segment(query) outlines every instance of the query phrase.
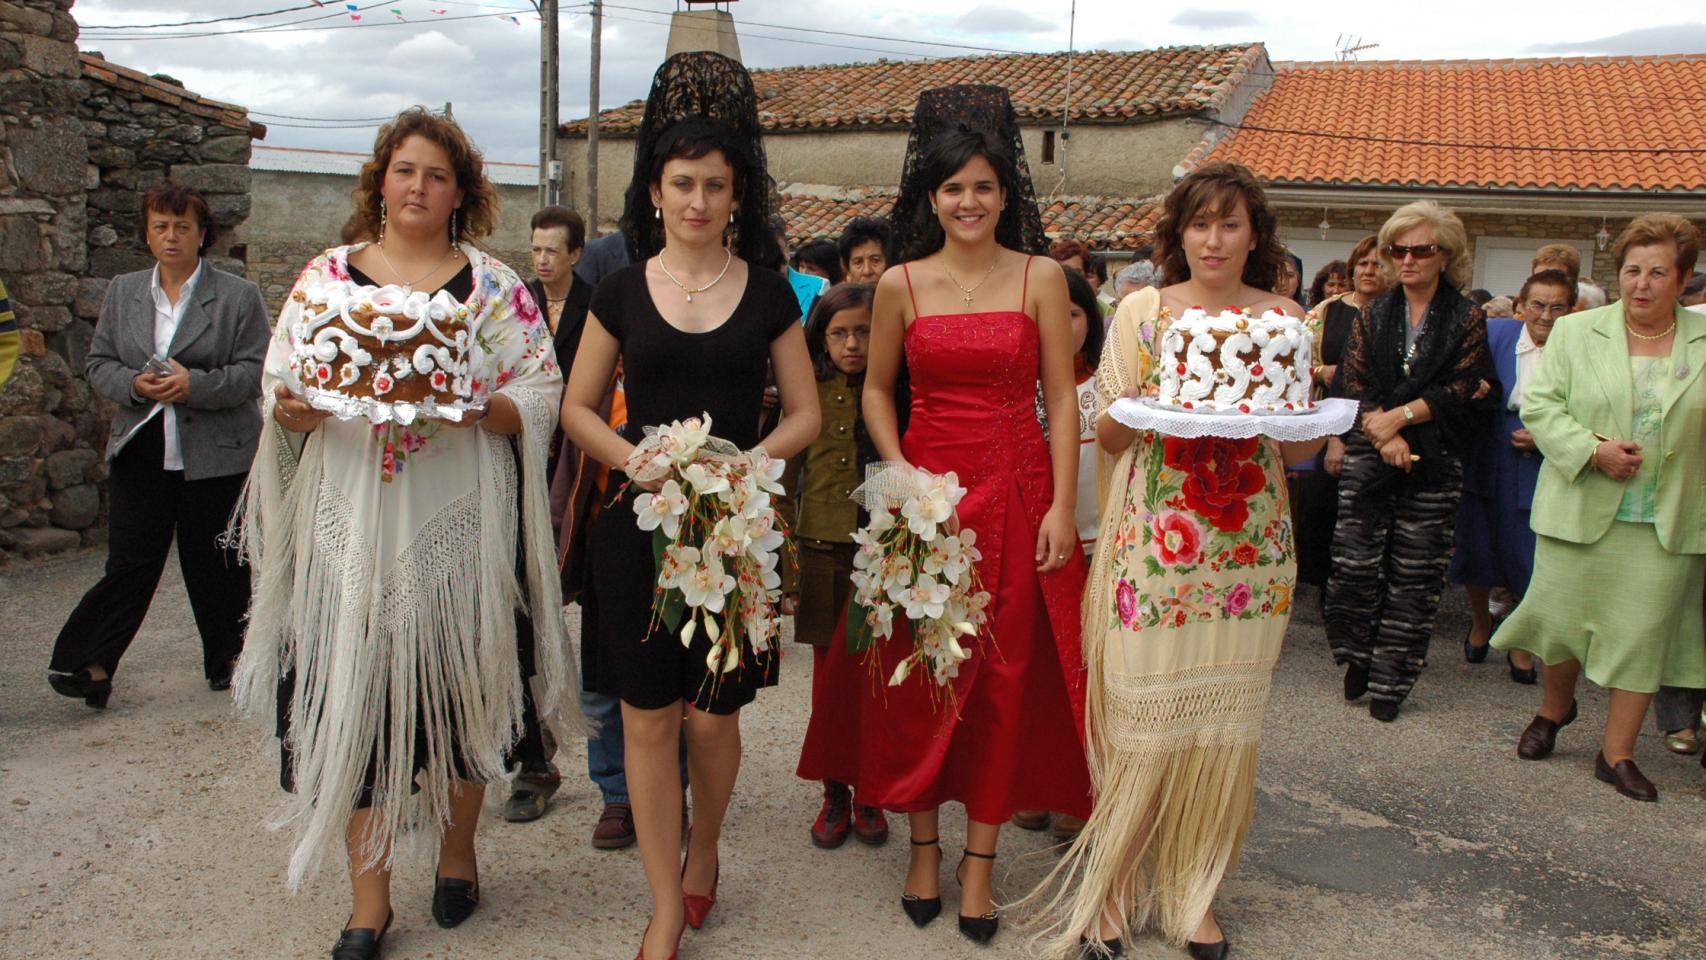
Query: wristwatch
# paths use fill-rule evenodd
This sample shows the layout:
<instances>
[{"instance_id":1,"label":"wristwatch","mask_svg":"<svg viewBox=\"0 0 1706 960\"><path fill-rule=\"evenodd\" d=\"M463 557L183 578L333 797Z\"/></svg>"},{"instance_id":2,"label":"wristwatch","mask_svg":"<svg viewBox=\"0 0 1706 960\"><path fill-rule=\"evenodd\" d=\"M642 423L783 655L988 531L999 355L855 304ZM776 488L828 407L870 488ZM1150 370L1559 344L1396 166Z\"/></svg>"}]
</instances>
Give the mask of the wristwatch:
<instances>
[{"instance_id":1,"label":"wristwatch","mask_svg":"<svg viewBox=\"0 0 1706 960\"><path fill-rule=\"evenodd\" d=\"M1414 414L1411 408L1407 404L1402 407L1404 418L1407 423L1414 420Z\"/></svg>"}]
</instances>

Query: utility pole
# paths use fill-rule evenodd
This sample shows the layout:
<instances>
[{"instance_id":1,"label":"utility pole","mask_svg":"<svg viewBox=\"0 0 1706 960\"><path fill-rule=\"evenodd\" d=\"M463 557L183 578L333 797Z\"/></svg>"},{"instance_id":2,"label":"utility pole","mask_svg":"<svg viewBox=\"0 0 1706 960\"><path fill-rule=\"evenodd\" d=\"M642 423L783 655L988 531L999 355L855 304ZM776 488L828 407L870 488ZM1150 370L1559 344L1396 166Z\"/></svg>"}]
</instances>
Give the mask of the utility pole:
<instances>
[{"instance_id":1,"label":"utility pole","mask_svg":"<svg viewBox=\"0 0 1706 960\"><path fill-rule=\"evenodd\" d=\"M541 44L541 65L540 144L538 164L539 188L538 206L542 207L557 203L561 176L557 158L557 142L559 83L558 0L537 0L542 25Z\"/></svg>"},{"instance_id":2,"label":"utility pole","mask_svg":"<svg viewBox=\"0 0 1706 960\"><path fill-rule=\"evenodd\" d=\"M586 173L587 207L586 225L589 239L599 235L598 204L598 151L602 12L602 0L591 0L591 39L589 95L589 113L587 131L587 169Z\"/></svg>"}]
</instances>

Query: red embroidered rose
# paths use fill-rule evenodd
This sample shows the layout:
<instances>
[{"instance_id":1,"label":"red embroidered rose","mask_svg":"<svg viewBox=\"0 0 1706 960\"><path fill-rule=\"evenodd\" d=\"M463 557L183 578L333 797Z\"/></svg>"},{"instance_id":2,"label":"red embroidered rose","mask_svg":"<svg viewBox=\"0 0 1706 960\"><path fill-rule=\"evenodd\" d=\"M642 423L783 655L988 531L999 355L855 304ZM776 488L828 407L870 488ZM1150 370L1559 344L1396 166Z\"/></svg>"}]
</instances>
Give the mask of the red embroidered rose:
<instances>
[{"instance_id":1,"label":"red embroidered rose","mask_svg":"<svg viewBox=\"0 0 1706 960\"><path fill-rule=\"evenodd\" d=\"M1240 542L1235 548L1232 555L1235 562L1242 565L1248 566L1256 564L1259 559L1260 553L1258 549L1254 544L1247 542Z\"/></svg>"},{"instance_id":2,"label":"red embroidered rose","mask_svg":"<svg viewBox=\"0 0 1706 960\"><path fill-rule=\"evenodd\" d=\"M1259 438L1233 439L1210 437L1183 439L1168 437L1165 441L1165 464L1185 475L1182 491L1187 506L1223 532L1237 532L1243 528L1249 517L1247 500L1265 487L1265 476L1262 468L1251 461L1260 443Z\"/></svg>"},{"instance_id":3,"label":"red embroidered rose","mask_svg":"<svg viewBox=\"0 0 1706 960\"><path fill-rule=\"evenodd\" d=\"M1181 513L1168 513L1157 517L1153 524L1157 555L1162 562L1171 565L1189 566L1200 563L1203 532L1200 526L1188 515Z\"/></svg>"}]
</instances>

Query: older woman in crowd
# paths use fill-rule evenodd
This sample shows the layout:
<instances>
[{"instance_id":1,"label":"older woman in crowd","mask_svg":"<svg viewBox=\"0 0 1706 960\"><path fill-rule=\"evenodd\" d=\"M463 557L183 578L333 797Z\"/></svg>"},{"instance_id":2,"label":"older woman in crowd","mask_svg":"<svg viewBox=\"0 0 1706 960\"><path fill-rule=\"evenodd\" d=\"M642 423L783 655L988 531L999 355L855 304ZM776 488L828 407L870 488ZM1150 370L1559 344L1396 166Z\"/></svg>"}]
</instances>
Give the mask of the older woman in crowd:
<instances>
[{"instance_id":1,"label":"older woman in crowd","mask_svg":"<svg viewBox=\"0 0 1706 960\"><path fill-rule=\"evenodd\" d=\"M1575 287L1563 271L1546 270L1529 277L1518 294L1522 319L1488 319L1488 340L1497 379L1502 388L1499 418L1492 420L1465 452L1465 485L1456 523L1456 545L1449 574L1452 582L1467 586L1472 623L1463 641L1464 657L1471 663L1484 662L1495 623L1488 603L1495 587L1519 598L1526 592L1532 571L1535 542L1528 517L1543 459L1520 415L1526 388L1540 366L1543 350L1556 320L1574 309ZM1538 675L1530 656L1521 650L1506 654L1512 681L1534 684Z\"/></svg>"},{"instance_id":2,"label":"older woman in crowd","mask_svg":"<svg viewBox=\"0 0 1706 960\"><path fill-rule=\"evenodd\" d=\"M1552 753L1558 730L1577 718L1574 688L1581 674L1612 692L1594 775L1631 799L1655 801L1659 793L1633 762L1636 735L1659 686L1706 687L1706 646L1702 642L1702 586L1706 579L1706 497L1700 496L1699 479L1706 462L1706 317L1683 309L1678 301L1698 258L1701 231L1679 216L1656 214L1635 219L1613 246L1622 300L1576 316L1558 327L1523 401L1522 416L1545 460L1535 495L1532 526L1538 536L1531 590L1492 642L1496 648L1531 652L1545 663L1541 709L1519 738L1518 756L1537 761Z\"/></svg>"},{"instance_id":3,"label":"older woman in crowd","mask_svg":"<svg viewBox=\"0 0 1706 960\"><path fill-rule=\"evenodd\" d=\"M144 621L174 542L203 649L203 672L212 690L227 690L243 640L242 620L249 587L249 569L218 543L248 473L263 426L257 406L269 323L257 285L216 268L203 259L215 233L208 204L195 190L166 180L143 196L143 235L157 262L152 268L115 277L108 290L88 354L86 374L96 394L116 405L107 451L111 482L108 552L104 576L72 611L56 641L47 677L54 691L104 709L120 661Z\"/></svg>"},{"instance_id":4,"label":"older woman in crowd","mask_svg":"<svg viewBox=\"0 0 1706 960\"><path fill-rule=\"evenodd\" d=\"M1322 267L1316 274L1309 291L1309 304L1320 305L1329 299L1343 294L1351 290L1350 269L1347 263L1341 260L1334 260Z\"/></svg>"},{"instance_id":5,"label":"older woman in crowd","mask_svg":"<svg viewBox=\"0 0 1706 960\"><path fill-rule=\"evenodd\" d=\"M1310 370L1316 399L1342 395L1335 380L1349 334L1360 311L1386 288L1377 253L1377 236L1370 234L1352 249L1349 267L1345 261L1332 261L1315 280L1321 297L1306 316L1315 336L1315 367ZM1298 470L1289 482L1298 565L1298 582L1317 586L1324 591L1331 567L1330 551L1337 520L1338 485L1346 446L1340 437L1331 437L1311 470ZM1343 289L1335 289L1330 272L1336 264L1344 281Z\"/></svg>"},{"instance_id":6,"label":"older woman in crowd","mask_svg":"<svg viewBox=\"0 0 1706 960\"><path fill-rule=\"evenodd\" d=\"M1326 626L1335 662L1345 667L1344 694L1349 701L1371 692L1370 715L1386 723L1396 719L1423 666L1453 543L1454 520L1462 486L1462 455L1492 403L1482 401L1484 377L1490 376L1485 320L1460 289L1468 283L1467 236L1459 218L1428 200L1401 206L1379 231L1381 262L1399 285L1366 305L1355 323L1339 370L1346 396L1361 401L1361 428L1349 434L1340 485L1339 521L1333 544L1333 570L1327 593Z\"/></svg>"}]
</instances>

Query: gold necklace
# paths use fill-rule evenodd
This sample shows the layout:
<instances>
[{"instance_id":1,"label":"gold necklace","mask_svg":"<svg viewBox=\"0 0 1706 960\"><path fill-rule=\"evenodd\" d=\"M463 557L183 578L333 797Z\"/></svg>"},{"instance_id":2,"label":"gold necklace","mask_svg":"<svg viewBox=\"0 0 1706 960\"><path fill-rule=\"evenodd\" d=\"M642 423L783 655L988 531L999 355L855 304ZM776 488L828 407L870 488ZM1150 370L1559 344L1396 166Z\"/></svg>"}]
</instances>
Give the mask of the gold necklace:
<instances>
[{"instance_id":1,"label":"gold necklace","mask_svg":"<svg viewBox=\"0 0 1706 960\"><path fill-rule=\"evenodd\" d=\"M458 252L454 244L444 257L425 272L410 281L400 283L401 288L407 293L412 293L414 285L436 272L453 256ZM383 261L394 277L400 277L401 273L392 263L386 254L383 242L375 244Z\"/></svg>"},{"instance_id":2,"label":"gold necklace","mask_svg":"<svg viewBox=\"0 0 1706 960\"><path fill-rule=\"evenodd\" d=\"M714 279L701 287L690 289L672 274L664 259L662 249L658 254L659 267L668 279L684 292L687 302L692 303L694 294L709 290L722 280L726 274L732 262L732 250L725 246L725 262L721 270Z\"/></svg>"},{"instance_id":3,"label":"gold necklace","mask_svg":"<svg viewBox=\"0 0 1706 960\"><path fill-rule=\"evenodd\" d=\"M1650 335L1643 334L1636 331L1626 317L1625 322L1626 330L1632 336L1643 341L1656 341L1661 340L1669 336L1675 331L1677 325L1673 316L1673 320L1670 326L1658 334Z\"/></svg>"},{"instance_id":4,"label":"gold necklace","mask_svg":"<svg viewBox=\"0 0 1706 960\"><path fill-rule=\"evenodd\" d=\"M981 279L969 289L960 283L944 262L944 271L957 288L962 291L964 302L968 310L972 305L974 292L982 286L992 274L994 268L999 263L1000 257L999 252Z\"/></svg>"}]
</instances>

